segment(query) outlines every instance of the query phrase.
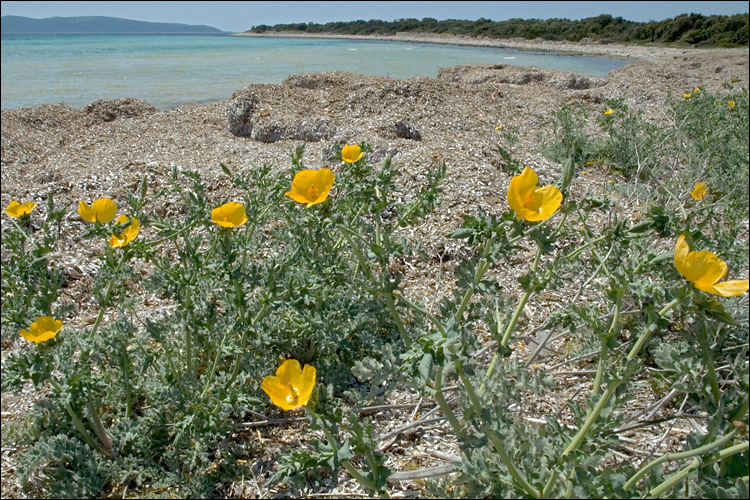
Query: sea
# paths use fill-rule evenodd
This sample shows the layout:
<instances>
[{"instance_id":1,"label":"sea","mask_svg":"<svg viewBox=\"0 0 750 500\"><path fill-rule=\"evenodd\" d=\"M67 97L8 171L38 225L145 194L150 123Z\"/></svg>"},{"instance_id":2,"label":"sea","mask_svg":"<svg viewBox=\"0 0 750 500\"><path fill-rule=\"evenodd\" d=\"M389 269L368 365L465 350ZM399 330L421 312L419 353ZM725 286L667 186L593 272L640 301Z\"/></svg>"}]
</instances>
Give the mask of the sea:
<instances>
[{"instance_id":1,"label":"sea","mask_svg":"<svg viewBox=\"0 0 750 500\"><path fill-rule=\"evenodd\" d=\"M125 97L142 99L162 110L189 103L207 103L230 99L235 91L254 83L279 84L288 76L303 73L336 70L406 79L419 76L436 77L439 68L476 63L526 65L569 71L588 76L603 76L630 61L609 58L566 56L552 53L423 43L312 38L164 35L4 35L0 36L1 106L3 110L53 103L63 103L78 109L99 99L108 100Z\"/></svg>"}]
</instances>

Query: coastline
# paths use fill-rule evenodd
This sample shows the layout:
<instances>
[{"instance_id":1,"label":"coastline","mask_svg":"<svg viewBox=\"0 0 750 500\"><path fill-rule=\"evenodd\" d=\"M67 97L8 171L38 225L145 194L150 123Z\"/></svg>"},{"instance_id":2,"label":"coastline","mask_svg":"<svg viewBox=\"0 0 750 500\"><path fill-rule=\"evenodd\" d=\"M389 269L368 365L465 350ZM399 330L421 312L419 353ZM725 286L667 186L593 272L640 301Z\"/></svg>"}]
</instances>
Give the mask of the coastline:
<instances>
[{"instance_id":1,"label":"coastline","mask_svg":"<svg viewBox=\"0 0 750 500\"><path fill-rule=\"evenodd\" d=\"M507 49L558 53L564 55L592 57L603 57L637 61L671 58L687 53L695 54L710 53L718 56L734 54L747 53L748 48L717 48L713 49L693 48L676 48L659 46L631 45L590 41L575 42L517 38L499 39L461 35L418 33L396 33L392 35L352 35L329 33L314 33L269 31L264 33L236 33L229 36L250 37L314 38L368 40L415 43L422 43Z\"/></svg>"}]
</instances>

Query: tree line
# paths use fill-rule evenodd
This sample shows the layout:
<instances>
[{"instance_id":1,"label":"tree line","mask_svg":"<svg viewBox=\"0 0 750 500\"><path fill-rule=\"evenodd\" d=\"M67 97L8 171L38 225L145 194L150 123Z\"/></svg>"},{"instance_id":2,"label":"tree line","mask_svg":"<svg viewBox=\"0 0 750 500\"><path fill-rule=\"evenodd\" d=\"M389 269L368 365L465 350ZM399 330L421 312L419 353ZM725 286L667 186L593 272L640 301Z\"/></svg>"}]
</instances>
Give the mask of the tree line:
<instances>
[{"instance_id":1,"label":"tree line","mask_svg":"<svg viewBox=\"0 0 750 500\"><path fill-rule=\"evenodd\" d=\"M366 35L390 35L403 32L460 35L500 39L507 38L541 39L555 41L566 41L578 42L585 39L606 43L649 43L671 45L690 45L698 47L729 47L748 46L748 13L728 16L716 15L707 16L691 13L660 21L636 22L605 14L580 20L556 19L512 19L505 21L494 21L484 18L473 21L451 19L439 21L433 18L416 19L412 18L391 21L371 20L361 20L346 22L278 24L271 26L261 24L247 31L251 33L262 33L273 31Z\"/></svg>"}]
</instances>

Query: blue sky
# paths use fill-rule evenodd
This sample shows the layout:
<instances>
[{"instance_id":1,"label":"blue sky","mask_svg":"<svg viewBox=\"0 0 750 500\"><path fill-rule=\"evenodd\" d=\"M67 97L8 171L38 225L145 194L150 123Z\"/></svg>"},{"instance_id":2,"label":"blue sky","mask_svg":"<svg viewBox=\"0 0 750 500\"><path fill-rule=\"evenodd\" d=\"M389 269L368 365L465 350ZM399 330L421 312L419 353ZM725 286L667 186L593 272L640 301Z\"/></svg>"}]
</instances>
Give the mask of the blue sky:
<instances>
[{"instance_id":1,"label":"blue sky","mask_svg":"<svg viewBox=\"0 0 750 500\"><path fill-rule=\"evenodd\" d=\"M272 25L280 23L344 21L378 19L388 21L403 18L467 19L474 20L482 17L497 21L515 18L534 19L564 18L573 20L605 14L640 22L665 19L684 13L696 13L706 15L729 15L749 12L747 1L500 1L344 1L250 1L242 2L220 1L70 1L1 1L2 15L17 15L35 18L81 16L110 16L145 21L208 25L225 31L240 32L260 24Z\"/></svg>"}]
</instances>

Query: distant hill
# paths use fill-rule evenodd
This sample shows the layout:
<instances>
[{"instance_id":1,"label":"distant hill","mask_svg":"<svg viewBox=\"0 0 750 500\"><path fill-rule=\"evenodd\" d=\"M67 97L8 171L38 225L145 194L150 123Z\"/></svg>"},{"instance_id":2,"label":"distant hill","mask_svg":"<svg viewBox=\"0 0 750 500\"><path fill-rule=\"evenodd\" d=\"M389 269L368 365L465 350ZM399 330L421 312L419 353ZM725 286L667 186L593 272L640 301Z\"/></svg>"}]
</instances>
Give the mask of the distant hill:
<instances>
[{"instance_id":1,"label":"distant hill","mask_svg":"<svg viewBox=\"0 0 750 500\"><path fill-rule=\"evenodd\" d=\"M176 23L165 23L138 21L120 18L99 16L75 17L55 17L40 19L7 15L0 19L0 33L5 34L221 34L226 33L218 29L204 25L191 25Z\"/></svg>"}]
</instances>

